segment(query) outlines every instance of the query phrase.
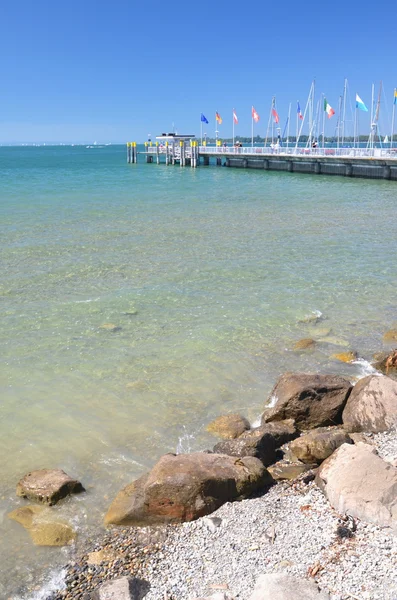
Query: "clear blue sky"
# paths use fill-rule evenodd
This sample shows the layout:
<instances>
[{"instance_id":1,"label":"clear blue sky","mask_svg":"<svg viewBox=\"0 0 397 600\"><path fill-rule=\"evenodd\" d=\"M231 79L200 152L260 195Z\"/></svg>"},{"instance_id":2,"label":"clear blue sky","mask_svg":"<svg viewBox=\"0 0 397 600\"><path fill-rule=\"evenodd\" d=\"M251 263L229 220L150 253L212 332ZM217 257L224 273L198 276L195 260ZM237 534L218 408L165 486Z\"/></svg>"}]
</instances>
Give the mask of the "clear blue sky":
<instances>
[{"instance_id":1,"label":"clear blue sky","mask_svg":"<svg viewBox=\"0 0 397 600\"><path fill-rule=\"evenodd\" d=\"M149 132L154 136L175 126L179 132L200 134L200 112L204 113L210 122L206 133L214 135L214 114L217 109L223 119L219 136L231 136L233 106L240 120L235 133L250 136L252 104L261 117L254 134L265 135L272 96L275 94L282 127L291 101L294 122L297 99L304 108L312 79L316 78L317 98L324 92L329 103L337 110L345 76L348 80L351 104L357 91L369 108L371 103L371 85L383 81L385 93L382 97L380 123L383 134L390 133L393 91L397 83L396 41L397 37L397 10L395 0L380 0L366 8L363 3L337 0L332 2L296 1L273 2L224 0L200 2L115 0L68 0L64 2L37 0L3 0L0 27L0 79L2 92L0 100L0 142L63 141L67 142L90 141L106 142L145 141ZM370 116L360 113L360 130L367 132ZM327 123L326 134L334 134L336 117Z\"/></svg>"}]
</instances>

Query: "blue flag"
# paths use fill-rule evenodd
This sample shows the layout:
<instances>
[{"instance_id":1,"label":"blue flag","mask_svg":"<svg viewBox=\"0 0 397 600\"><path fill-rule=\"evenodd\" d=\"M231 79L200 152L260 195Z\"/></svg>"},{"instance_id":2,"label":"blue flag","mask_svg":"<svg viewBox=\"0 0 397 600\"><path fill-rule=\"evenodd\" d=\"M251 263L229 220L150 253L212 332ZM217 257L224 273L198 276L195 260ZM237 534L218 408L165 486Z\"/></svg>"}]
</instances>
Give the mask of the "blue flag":
<instances>
[{"instance_id":1,"label":"blue flag","mask_svg":"<svg viewBox=\"0 0 397 600\"><path fill-rule=\"evenodd\" d=\"M205 114L201 113L201 122L203 122L207 124L209 123L207 119L204 115Z\"/></svg>"}]
</instances>

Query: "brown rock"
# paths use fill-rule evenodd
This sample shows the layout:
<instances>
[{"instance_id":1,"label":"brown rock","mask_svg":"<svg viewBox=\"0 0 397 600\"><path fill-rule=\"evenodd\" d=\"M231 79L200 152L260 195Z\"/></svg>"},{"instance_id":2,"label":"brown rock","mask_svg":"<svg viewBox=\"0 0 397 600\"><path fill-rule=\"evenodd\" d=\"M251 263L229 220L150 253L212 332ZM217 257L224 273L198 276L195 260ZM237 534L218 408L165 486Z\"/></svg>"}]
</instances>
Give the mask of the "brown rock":
<instances>
[{"instance_id":1,"label":"brown rock","mask_svg":"<svg viewBox=\"0 0 397 600\"><path fill-rule=\"evenodd\" d=\"M8 514L9 518L18 522L28 531L34 544L40 546L64 546L69 545L75 541L76 534L69 524L59 520L54 516L50 510L44 507L34 506L25 506L17 509Z\"/></svg>"},{"instance_id":2,"label":"brown rock","mask_svg":"<svg viewBox=\"0 0 397 600\"><path fill-rule=\"evenodd\" d=\"M397 329L392 329L388 331L383 335L383 341L387 343L389 343L397 341Z\"/></svg>"},{"instance_id":3,"label":"brown rock","mask_svg":"<svg viewBox=\"0 0 397 600\"><path fill-rule=\"evenodd\" d=\"M211 513L224 503L242 496L247 496L271 483L272 479L260 461L253 457L238 458L217 454L198 452L197 453L176 455L168 453L158 461L151 471L123 489L114 500L105 517L105 524L128 525L146 525L160 523L190 521Z\"/></svg>"},{"instance_id":4,"label":"brown rock","mask_svg":"<svg viewBox=\"0 0 397 600\"><path fill-rule=\"evenodd\" d=\"M347 433L342 429L334 427L332 428L320 428L303 435L290 443L290 450L299 460L305 463L320 463L327 458L340 446L344 443L352 443L352 441Z\"/></svg>"},{"instance_id":5,"label":"brown rock","mask_svg":"<svg viewBox=\"0 0 397 600\"><path fill-rule=\"evenodd\" d=\"M360 380L353 389L350 395L343 413L343 421L345 429L350 432L379 432L386 431L397 424L397 382L390 378L385 376L370 375Z\"/></svg>"},{"instance_id":6,"label":"brown rock","mask_svg":"<svg viewBox=\"0 0 397 600\"><path fill-rule=\"evenodd\" d=\"M275 461L276 455L276 449L285 443L293 439L299 435L294 425L294 421L290 419L288 420L271 423L266 423L255 429L243 433L239 438L218 443L214 448L214 452L227 455L243 457L248 456L253 456L261 460L266 467Z\"/></svg>"},{"instance_id":7,"label":"brown rock","mask_svg":"<svg viewBox=\"0 0 397 600\"><path fill-rule=\"evenodd\" d=\"M305 338L296 342L293 347L294 350L301 350L305 349L312 348L314 347L316 343L314 339L309 338Z\"/></svg>"},{"instance_id":8,"label":"brown rock","mask_svg":"<svg viewBox=\"0 0 397 600\"><path fill-rule=\"evenodd\" d=\"M340 424L342 412L352 387L349 381L339 376L296 373L286 373L280 377L271 394L269 400L276 398L276 402L273 408L266 409L262 418L262 422L277 421L292 418L299 429L310 429L323 426Z\"/></svg>"},{"instance_id":9,"label":"brown rock","mask_svg":"<svg viewBox=\"0 0 397 600\"><path fill-rule=\"evenodd\" d=\"M238 437L245 431L250 429L250 425L247 419L237 414L230 414L228 415L220 416L210 423L207 427L207 431L226 439L233 439Z\"/></svg>"},{"instance_id":10,"label":"brown rock","mask_svg":"<svg viewBox=\"0 0 397 600\"><path fill-rule=\"evenodd\" d=\"M350 352L338 353L332 354L330 358L333 359L346 363L349 363L355 361L359 355L355 352L351 351Z\"/></svg>"},{"instance_id":11,"label":"brown rock","mask_svg":"<svg viewBox=\"0 0 397 600\"><path fill-rule=\"evenodd\" d=\"M28 473L21 479L17 485L16 492L17 496L26 498L37 501L44 504L50 505L54 505L61 499L72 493L79 493L85 490L82 485L78 480L72 478L62 470L58 469L42 469Z\"/></svg>"},{"instance_id":12,"label":"brown rock","mask_svg":"<svg viewBox=\"0 0 397 600\"><path fill-rule=\"evenodd\" d=\"M390 375L391 377L395 377L397 373L397 349L393 349L390 353L384 352L375 354L374 357L375 362L373 364L374 368L382 372L387 375Z\"/></svg>"},{"instance_id":13,"label":"brown rock","mask_svg":"<svg viewBox=\"0 0 397 600\"><path fill-rule=\"evenodd\" d=\"M303 473L313 469L317 468L317 464L307 464L295 462L296 463L291 463L280 461L268 467L268 471L275 480L293 480L300 476Z\"/></svg>"},{"instance_id":14,"label":"brown rock","mask_svg":"<svg viewBox=\"0 0 397 600\"><path fill-rule=\"evenodd\" d=\"M382 527L397 527L397 504L396 500L397 488L397 469L381 459L370 445L360 443L356 445L343 444L327 459L321 465L316 477L316 483L324 493L336 511L341 514L347 514Z\"/></svg>"},{"instance_id":15,"label":"brown rock","mask_svg":"<svg viewBox=\"0 0 397 600\"><path fill-rule=\"evenodd\" d=\"M116 560L123 555L112 549L108 548L107 549L103 549L99 551L96 551L88 553L87 564L90 565L98 565L104 562L108 562Z\"/></svg>"}]
</instances>

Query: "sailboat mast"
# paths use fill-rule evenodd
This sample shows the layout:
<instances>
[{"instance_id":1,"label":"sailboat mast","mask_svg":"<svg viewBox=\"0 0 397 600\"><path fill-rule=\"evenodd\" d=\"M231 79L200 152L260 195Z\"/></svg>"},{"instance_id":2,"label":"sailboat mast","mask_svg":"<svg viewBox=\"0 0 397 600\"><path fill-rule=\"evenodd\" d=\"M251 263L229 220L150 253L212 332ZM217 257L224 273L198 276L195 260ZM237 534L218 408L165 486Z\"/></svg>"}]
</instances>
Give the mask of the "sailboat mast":
<instances>
[{"instance_id":1,"label":"sailboat mast","mask_svg":"<svg viewBox=\"0 0 397 600\"><path fill-rule=\"evenodd\" d=\"M395 113L397 94L397 88L395 88L394 91L393 105L392 116L391 138L390 146L391 150L393 147L393 143L394 127Z\"/></svg>"},{"instance_id":2,"label":"sailboat mast","mask_svg":"<svg viewBox=\"0 0 397 600\"><path fill-rule=\"evenodd\" d=\"M339 148L340 144L340 136L341 118L341 114L342 100L342 96L339 97L338 109L338 113L337 130L337 148Z\"/></svg>"},{"instance_id":3,"label":"sailboat mast","mask_svg":"<svg viewBox=\"0 0 397 600\"><path fill-rule=\"evenodd\" d=\"M287 142L287 149L289 144L290 124L291 106L291 103L289 103L288 120L287 137L286 144Z\"/></svg>"},{"instance_id":4,"label":"sailboat mast","mask_svg":"<svg viewBox=\"0 0 397 600\"><path fill-rule=\"evenodd\" d=\"M347 86L347 81L346 77L344 81L343 100L343 109L342 128L342 147L344 143L345 131L345 126L346 110L346 106Z\"/></svg>"}]
</instances>

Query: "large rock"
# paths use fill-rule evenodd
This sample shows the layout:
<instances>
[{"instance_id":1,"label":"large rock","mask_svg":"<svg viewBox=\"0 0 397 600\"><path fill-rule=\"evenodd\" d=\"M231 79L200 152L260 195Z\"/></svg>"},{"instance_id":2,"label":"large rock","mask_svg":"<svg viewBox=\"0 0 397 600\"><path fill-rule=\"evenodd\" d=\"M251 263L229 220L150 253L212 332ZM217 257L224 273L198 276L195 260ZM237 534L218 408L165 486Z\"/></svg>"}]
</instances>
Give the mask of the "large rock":
<instances>
[{"instance_id":1,"label":"large rock","mask_svg":"<svg viewBox=\"0 0 397 600\"><path fill-rule=\"evenodd\" d=\"M230 414L228 415L220 416L206 426L206 430L225 439L234 439L241 435L245 431L250 429L250 425L247 419L237 414Z\"/></svg>"},{"instance_id":2,"label":"large rock","mask_svg":"<svg viewBox=\"0 0 397 600\"><path fill-rule=\"evenodd\" d=\"M345 429L350 432L379 432L386 431L397 425L397 382L390 378L382 376L370 375L360 380L353 389L350 395L343 413L343 421Z\"/></svg>"},{"instance_id":3,"label":"large rock","mask_svg":"<svg viewBox=\"0 0 397 600\"><path fill-rule=\"evenodd\" d=\"M356 445L343 444L320 466L316 478L316 482L322 490L335 510L341 514L347 513L352 516L377 525L395 527L397 523L397 469L380 458L372 447L366 444L360 443Z\"/></svg>"},{"instance_id":4,"label":"large rock","mask_svg":"<svg viewBox=\"0 0 397 600\"><path fill-rule=\"evenodd\" d=\"M17 485L16 492L17 496L19 496L48 505L54 505L61 499L72 493L78 493L84 491L82 484L77 480L72 478L62 470L58 469L42 469L30 472L21 479Z\"/></svg>"},{"instance_id":5,"label":"large rock","mask_svg":"<svg viewBox=\"0 0 397 600\"><path fill-rule=\"evenodd\" d=\"M214 452L238 457L253 456L260 459L266 467L271 464L276 460L276 450L285 443L295 438L299 434L295 427L293 419L271 423L266 423L260 427L243 433L239 438L218 443L214 448Z\"/></svg>"},{"instance_id":6,"label":"large rock","mask_svg":"<svg viewBox=\"0 0 397 600\"><path fill-rule=\"evenodd\" d=\"M123 489L117 496L111 505L105 517L105 524L128 525L145 525L161 523L190 521L211 513L224 503L243 496L247 496L273 481L261 461L253 457L237 458L219 454L196 452L198 453L176 455L170 454L161 457L150 473L143 476Z\"/></svg>"},{"instance_id":7,"label":"large rock","mask_svg":"<svg viewBox=\"0 0 397 600\"><path fill-rule=\"evenodd\" d=\"M144 580L131 577L124 576L119 578L104 582L92 595L90 600L141 600L146 595L150 588L149 583Z\"/></svg>"},{"instance_id":8,"label":"large rock","mask_svg":"<svg viewBox=\"0 0 397 600\"><path fill-rule=\"evenodd\" d=\"M274 407L266 409L262 417L262 422L269 422L293 418L297 427L302 430L324 426L340 424L342 412L352 387L349 381L339 376L296 373L286 373L280 377L273 390L269 399L276 400Z\"/></svg>"},{"instance_id":9,"label":"large rock","mask_svg":"<svg viewBox=\"0 0 397 600\"><path fill-rule=\"evenodd\" d=\"M290 450L296 458L305 463L320 463L327 458L340 446L344 443L352 443L352 441L347 433L341 428L334 427L332 428L319 428L301 436L290 443Z\"/></svg>"},{"instance_id":10,"label":"large rock","mask_svg":"<svg viewBox=\"0 0 397 600\"><path fill-rule=\"evenodd\" d=\"M275 480L293 480L308 471L317 468L317 464L305 464L301 462L292 462L280 461L268 467L268 471Z\"/></svg>"},{"instance_id":11,"label":"large rock","mask_svg":"<svg viewBox=\"0 0 397 600\"><path fill-rule=\"evenodd\" d=\"M329 600L330 597L328 593L319 590L317 584L312 581L297 578L291 575L281 573L263 574L258 579L254 591L248 600Z\"/></svg>"},{"instance_id":12,"label":"large rock","mask_svg":"<svg viewBox=\"0 0 397 600\"><path fill-rule=\"evenodd\" d=\"M21 524L30 534L34 544L40 546L64 546L72 544L76 537L76 533L68 523L61 521L47 508L35 505L28 505L17 509L8 514L9 518Z\"/></svg>"}]
</instances>

